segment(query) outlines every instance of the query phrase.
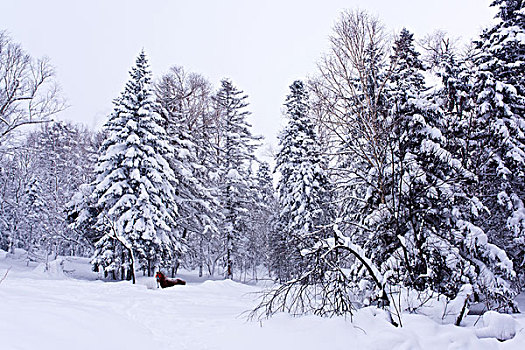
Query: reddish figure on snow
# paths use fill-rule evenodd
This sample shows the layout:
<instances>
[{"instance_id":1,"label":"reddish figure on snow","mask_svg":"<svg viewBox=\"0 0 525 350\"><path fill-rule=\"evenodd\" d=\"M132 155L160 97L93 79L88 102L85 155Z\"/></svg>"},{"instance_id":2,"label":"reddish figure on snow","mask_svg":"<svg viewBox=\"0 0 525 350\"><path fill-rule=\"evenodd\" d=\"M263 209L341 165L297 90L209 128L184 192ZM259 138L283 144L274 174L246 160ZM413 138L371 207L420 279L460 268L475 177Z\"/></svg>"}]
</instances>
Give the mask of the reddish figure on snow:
<instances>
[{"instance_id":1,"label":"reddish figure on snow","mask_svg":"<svg viewBox=\"0 0 525 350\"><path fill-rule=\"evenodd\" d=\"M164 274L162 272L158 271L155 276L156 279L161 288L165 288L170 287L177 285L186 285L186 281L183 280L178 278L174 279L170 279L166 278Z\"/></svg>"}]
</instances>

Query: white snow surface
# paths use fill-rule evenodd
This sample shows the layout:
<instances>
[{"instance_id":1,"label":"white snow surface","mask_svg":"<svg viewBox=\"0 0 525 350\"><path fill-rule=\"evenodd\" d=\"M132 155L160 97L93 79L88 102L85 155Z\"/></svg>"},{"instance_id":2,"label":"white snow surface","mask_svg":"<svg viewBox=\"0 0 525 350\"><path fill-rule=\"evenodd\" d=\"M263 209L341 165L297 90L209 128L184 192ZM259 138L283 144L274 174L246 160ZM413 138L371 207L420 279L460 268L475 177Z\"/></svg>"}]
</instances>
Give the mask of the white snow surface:
<instances>
[{"instance_id":1,"label":"white snow surface","mask_svg":"<svg viewBox=\"0 0 525 350\"><path fill-rule=\"evenodd\" d=\"M483 326L477 329L476 332L477 336L480 338L494 337L500 340L504 340L511 339L515 336L516 332L516 320L510 315L504 314L500 314L493 311L489 311L482 315L482 320Z\"/></svg>"},{"instance_id":2,"label":"white snow surface","mask_svg":"<svg viewBox=\"0 0 525 350\"><path fill-rule=\"evenodd\" d=\"M157 288L153 277L140 277L136 286L126 282L104 282L97 279L97 274L90 272L89 259L65 257L52 264L48 274L44 266L25 262L22 255L0 254L0 281L9 269L7 276L0 284L0 348L4 350L119 349L226 349L231 350L244 349L426 349L525 349L525 318L521 315L491 315L479 321L477 316L469 316L468 327L441 325L422 315L404 315L402 328L397 328L388 323L384 312L375 308L362 308L352 319L340 317L328 319L315 316L292 317L286 314L280 314L268 320L248 321L244 313L255 305L258 293L263 289L263 285L248 285L233 281L200 279L192 273L182 273L179 277L186 279L189 284L161 290ZM503 343L494 336L509 337L513 332L517 335Z\"/></svg>"}]
</instances>

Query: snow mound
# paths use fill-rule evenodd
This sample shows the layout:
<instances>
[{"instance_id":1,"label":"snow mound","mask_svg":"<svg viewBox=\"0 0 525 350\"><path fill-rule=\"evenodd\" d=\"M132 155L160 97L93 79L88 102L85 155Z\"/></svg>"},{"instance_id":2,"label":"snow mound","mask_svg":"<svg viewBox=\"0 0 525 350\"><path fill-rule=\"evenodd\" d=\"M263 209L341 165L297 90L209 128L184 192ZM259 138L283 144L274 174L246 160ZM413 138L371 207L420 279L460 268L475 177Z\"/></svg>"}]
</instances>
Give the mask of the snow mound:
<instances>
[{"instance_id":1,"label":"snow mound","mask_svg":"<svg viewBox=\"0 0 525 350\"><path fill-rule=\"evenodd\" d=\"M476 334L478 338L495 338L501 341L512 339L516 334L516 321L511 315L505 314L501 314L494 311L489 311L484 314L482 318L483 327L476 329Z\"/></svg>"},{"instance_id":2,"label":"snow mound","mask_svg":"<svg viewBox=\"0 0 525 350\"><path fill-rule=\"evenodd\" d=\"M224 279L226 280L208 280L203 282L201 286L202 286L202 289L219 290L225 291L226 290L235 290L239 288L245 287L246 286L238 282L233 281L229 279Z\"/></svg>"},{"instance_id":3,"label":"snow mound","mask_svg":"<svg viewBox=\"0 0 525 350\"><path fill-rule=\"evenodd\" d=\"M57 278L65 278L64 269L64 260L62 259L57 259L47 263L41 263L35 267L36 268L32 271L38 274L42 274L50 277Z\"/></svg>"},{"instance_id":4,"label":"snow mound","mask_svg":"<svg viewBox=\"0 0 525 350\"><path fill-rule=\"evenodd\" d=\"M149 278L149 277L147 278L139 278L137 279L137 283L145 286L147 289L152 290L160 289L155 279L153 278Z\"/></svg>"},{"instance_id":5,"label":"snow mound","mask_svg":"<svg viewBox=\"0 0 525 350\"><path fill-rule=\"evenodd\" d=\"M469 311L466 304L466 300L472 295L472 286L469 284L464 284L455 299L450 299L431 290L419 291L407 288L391 288L390 293L396 309L401 310L405 314L416 314L425 316L440 324L455 324L461 317L461 321Z\"/></svg>"},{"instance_id":6,"label":"snow mound","mask_svg":"<svg viewBox=\"0 0 525 350\"><path fill-rule=\"evenodd\" d=\"M390 322L390 318L385 311L376 307L365 307L357 311L353 319L355 324L364 327L371 327L390 329L394 328Z\"/></svg>"},{"instance_id":7,"label":"snow mound","mask_svg":"<svg viewBox=\"0 0 525 350\"><path fill-rule=\"evenodd\" d=\"M1 249L0 250L0 259L3 259L1 260L5 259L8 253L5 251Z\"/></svg>"}]
</instances>

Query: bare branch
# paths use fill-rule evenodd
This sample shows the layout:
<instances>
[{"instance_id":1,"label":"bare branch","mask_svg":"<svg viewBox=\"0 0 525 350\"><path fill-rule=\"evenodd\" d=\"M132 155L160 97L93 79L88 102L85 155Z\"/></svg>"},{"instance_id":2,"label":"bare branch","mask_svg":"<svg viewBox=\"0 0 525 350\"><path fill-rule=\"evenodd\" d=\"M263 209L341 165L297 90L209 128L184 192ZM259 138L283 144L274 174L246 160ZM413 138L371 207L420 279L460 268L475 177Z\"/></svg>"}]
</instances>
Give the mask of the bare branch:
<instances>
[{"instance_id":1,"label":"bare branch","mask_svg":"<svg viewBox=\"0 0 525 350\"><path fill-rule=\"evenodd\" d=\"M49 121L52 116L66 108L65 102L60 96L60 91L54 79L54 71L47 58L34 59L24 52L19 43L14 43L5 32L0 32L0 145L3 145L16 129L33 124L39 124Z\"/></svg>"}]
</instances>

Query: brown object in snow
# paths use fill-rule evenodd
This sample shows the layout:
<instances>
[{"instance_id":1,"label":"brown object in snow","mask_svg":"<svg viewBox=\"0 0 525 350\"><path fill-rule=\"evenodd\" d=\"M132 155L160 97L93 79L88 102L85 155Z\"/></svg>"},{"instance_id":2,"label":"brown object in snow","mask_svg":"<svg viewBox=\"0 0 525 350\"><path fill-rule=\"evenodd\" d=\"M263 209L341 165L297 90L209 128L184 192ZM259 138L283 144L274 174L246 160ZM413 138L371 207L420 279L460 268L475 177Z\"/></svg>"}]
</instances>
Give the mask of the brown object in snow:
<instances>
[{"instance_id":1,"label":"brown object in snow","mask_svg":"<svg viewBox=\"0 0 525 350\"><path fill-rule=\"evenodd\" d=\"M183 280L178 278L174 279L170 279L166 278L164 274L162 272L158 271L155 276L155 277L161 288L165 288L170 287L177 285L186 285L186 281Z\"/></svg>"}]
</instances>

